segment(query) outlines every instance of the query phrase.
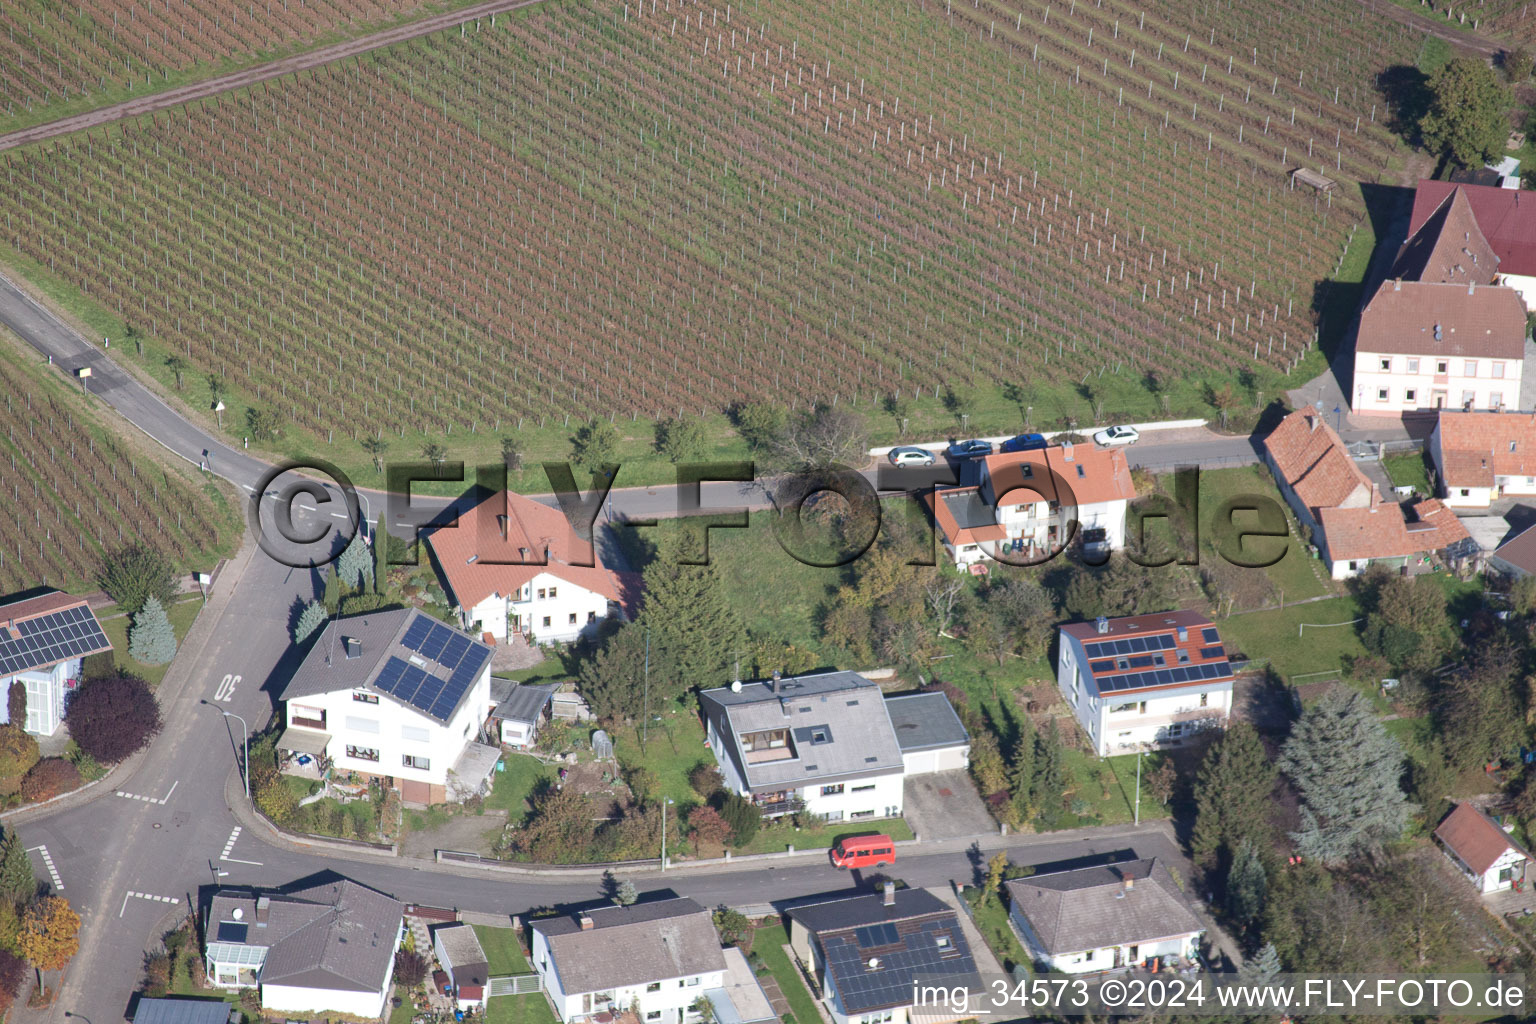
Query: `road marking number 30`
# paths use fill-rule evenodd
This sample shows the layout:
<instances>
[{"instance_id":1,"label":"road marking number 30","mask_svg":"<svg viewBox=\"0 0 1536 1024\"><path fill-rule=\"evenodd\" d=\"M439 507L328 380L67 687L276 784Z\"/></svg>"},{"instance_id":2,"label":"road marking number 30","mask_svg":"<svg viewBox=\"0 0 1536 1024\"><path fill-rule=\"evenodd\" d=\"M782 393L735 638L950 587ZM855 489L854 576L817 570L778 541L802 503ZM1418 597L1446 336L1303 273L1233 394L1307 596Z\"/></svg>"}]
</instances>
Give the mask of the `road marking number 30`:
<instances>
[{"instance_id":1,"label":"road marking number 30","mask_svg":"<svg viewBox=\"0 0 1536 1024\"><path fill-rule=\"evenodd\" d=\"M242 678L240 675L230 675L226 674L221 681L214 695L215 700L227 702L232 700L235 688Z\"/></svg>"}]
</instances>

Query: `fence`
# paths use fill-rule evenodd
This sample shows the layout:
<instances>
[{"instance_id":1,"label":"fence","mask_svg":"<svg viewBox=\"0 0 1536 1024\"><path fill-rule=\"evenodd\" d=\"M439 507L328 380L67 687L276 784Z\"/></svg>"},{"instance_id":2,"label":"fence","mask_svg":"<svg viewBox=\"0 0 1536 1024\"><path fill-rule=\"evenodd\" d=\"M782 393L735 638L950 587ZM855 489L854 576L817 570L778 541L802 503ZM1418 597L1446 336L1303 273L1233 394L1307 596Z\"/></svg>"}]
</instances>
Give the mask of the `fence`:
<instances>
[{"instance_id":1,"label":"fence","mask_svg":"<svg viewBox=\"0 0 1536 1024\"><path fill-rule=\"evenodd\" d=\"M1217 457L1201 456L1196 459L1184 458L1166 461L1140 461L1134 458L1134 453L1129 453L1128 458L1131 468L1158 471L1173 470L1193 462L1203 469L1208 469L1258 464L1260 460L1256 454L1249 454L1222 456Z\"/></svg>"},{"instance_id":2,"label":"fence","mask_svg":"<svg viewBox=\"0 0 1536 1024\"><path fill-rule=\"evenodd\" d=\"M487 993L488 997L531 994L542 991L542 979L537 973L490 977Z\"/></svg>"}]
</instances>

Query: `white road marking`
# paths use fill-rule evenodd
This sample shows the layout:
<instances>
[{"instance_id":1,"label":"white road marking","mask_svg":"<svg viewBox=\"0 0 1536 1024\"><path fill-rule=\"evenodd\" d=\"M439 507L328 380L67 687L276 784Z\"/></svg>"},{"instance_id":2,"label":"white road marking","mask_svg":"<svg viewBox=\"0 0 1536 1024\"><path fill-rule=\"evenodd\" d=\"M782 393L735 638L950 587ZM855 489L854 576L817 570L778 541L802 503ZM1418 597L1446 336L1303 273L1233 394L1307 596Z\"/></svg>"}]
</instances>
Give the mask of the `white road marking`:
<instances>
[{"instance_id":1,"label":"white road marking","mask_svg":"<svg viewBox=\"0 0 1536 1024\"><path fill-rule=\"evenodd\" d=\"M231 857L230 853L242 832L242 826L235 826L227 840L219 859L222 862L238 863L256 866L262 866L262 862L249 861Z\"/></svg>"},{"instance_id":2,"label":"white road marking","mask_svg":"<svg viewBox=\"0 0 1536 1024\"><path fill-rule=\"evenodd\" d=\"M243 488L249 492L254 493L255 489L251 486L247 484L243 484Z\"/></svg>"},{"instance_id":3,"label":"white road marking","mask_svg":"<svg viewBox=\"0 0 1536 1024\"><path fill-rule=\"evenodd\" d=\"M177 779L165 796L160 798L131 793L120 790L115 790L115 795L125 798L163 806L168 803L179 783Z\"/></svg>"},{"instance_id":4,"label":"white road marking","mask_svg":"<svg viewBox=\"0 0 1536 1024\"><path fill-rule=\"evenodd\" d=\"M171 904L179 904L181 901L179 897L171 897L130 890L125 893L123 904L120 909L119 918L123 917L125 912L127 903L130 898L139 898L155 902Z\"/></svg>"},{"instance_id":5,"label":"white road marking","mask_svg":"<svg viewBox=\"0 0 1536 1024\"><path fill-rule=\"evenodd\" d=\"M214 700L225 702L231 701L236 687L240 682L243 676L236 674L225 674L222 679L214 695Z\"/></svg>"},{"instance_id":6,"label":"white road marking","mask_svg":"<svg viewBox=\"0 0 1536 1024\"><path fill-rule=\"evenodd\" d=\"M40 855L51 878L55 890L60 891L64 890L64 885L51 857L45 845L40 845L32 848L28 848L28 853L32 850L40 851Z\"/></svg>"},{"instance_id":7,"label":"white road marking","mask_svg":"<svg viewBox=\"0 0 1536 1024\"><path fill-rule=\"evenodd\" d=\"M221 862L237 863L255 866L263 866L263 862L259 862L229 857L220 857Z\"/></svg>"}]
</instances>

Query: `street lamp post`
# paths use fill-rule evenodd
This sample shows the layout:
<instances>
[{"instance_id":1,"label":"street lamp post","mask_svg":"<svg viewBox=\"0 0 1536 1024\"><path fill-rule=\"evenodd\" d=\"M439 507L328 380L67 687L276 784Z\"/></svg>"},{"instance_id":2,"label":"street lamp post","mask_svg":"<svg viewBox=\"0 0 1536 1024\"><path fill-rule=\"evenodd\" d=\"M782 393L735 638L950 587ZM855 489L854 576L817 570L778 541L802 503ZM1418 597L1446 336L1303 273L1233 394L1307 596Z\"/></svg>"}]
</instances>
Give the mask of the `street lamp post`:
<instances>
[{"instance_id":1,"label":"street lamp post","mask_svg":"<svg viewBox=\"0 0 1536 1024\"><path fill-rule=\"evenodd\" d=\"M225 718L234 718L242 724L244 756L242 767L245 794L246 798L250 799L249 770L249 730L245 719L237 714L225 710L214 705L205 700L200 702L216 708Z\"/></svg>"},{"instance_id":2,"label":"street lamp post","mask_svg":"<svg viewBox=\"0 0 1536 1024\"><path fill-rule=\"evenodd\" d=\"M666 844L666 832L667 808L675 803L671 797L665 797L663 803L662 833L661 842L661 871L665 871L667 867Z\"/></svg>"},{"instance_id":3,"label":"street lamp post","mask_svg":"<svg viewBox=\"0 0 1536 1024\"><path fill-rule=\"evenodd\" d=\"M1142 757L1143 752L1138 751L1137 756L1137 768L1135 792L1134 819L1134 824L1139 826L1139 799Z\"/></svg>"}]
</instances>

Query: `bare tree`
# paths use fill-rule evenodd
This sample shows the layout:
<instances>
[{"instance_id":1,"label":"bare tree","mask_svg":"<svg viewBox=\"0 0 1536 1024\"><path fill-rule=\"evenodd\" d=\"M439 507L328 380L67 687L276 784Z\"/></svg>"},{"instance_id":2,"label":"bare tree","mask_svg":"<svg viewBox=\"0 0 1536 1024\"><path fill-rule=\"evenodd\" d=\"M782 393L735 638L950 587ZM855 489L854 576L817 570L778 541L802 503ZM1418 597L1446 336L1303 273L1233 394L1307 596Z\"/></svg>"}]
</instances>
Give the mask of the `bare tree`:
<instances>
[{"instance_id":1,"label":"bare tree","mask_svg":"<svg viewBox=\"0 0 1536 1024\"><path fill-rule=\"evenodd\" d=\"M823 467L836 464L858 467L867 462L867 427L862 417L848 410L823 406L813 412L794 418L776 438L774 454L789 467Z\"/></svg>"},{"instance_id":2,"label":"bare tree","mask_svg":"<svg viewBox=\"0 0 1536 1024\"><path fill-rule=\"evenodd\" d=\"M949 636L947 631L953 621L957 607L966 583L962 578L939 571L934 572L924 584L924 592L925 602L933 614L938 635Z\"/></svg>"}]
</instances>

